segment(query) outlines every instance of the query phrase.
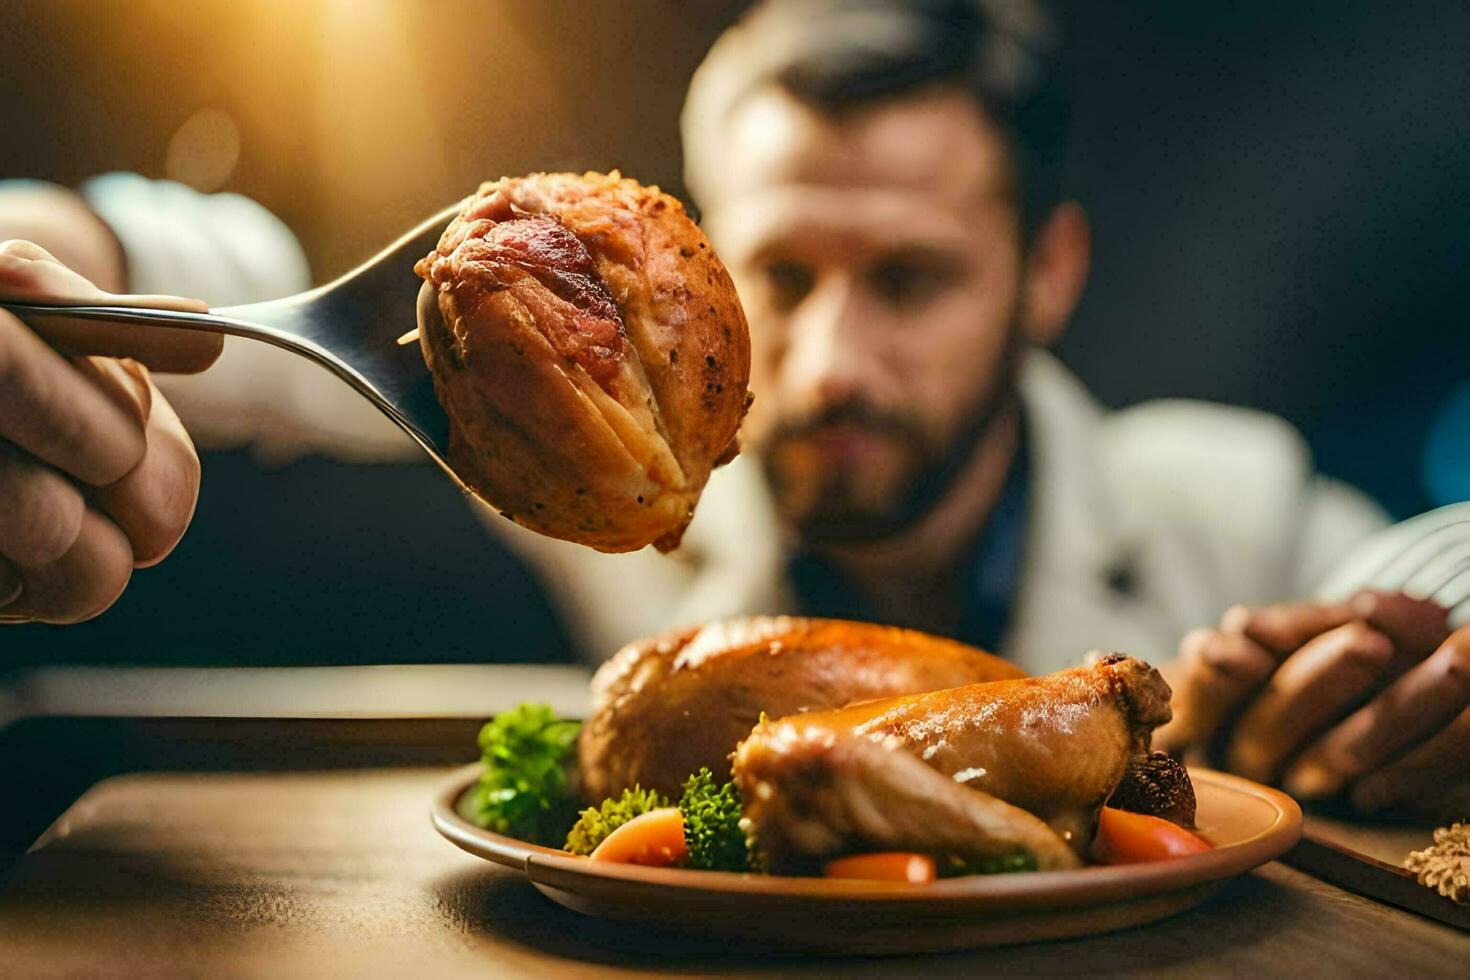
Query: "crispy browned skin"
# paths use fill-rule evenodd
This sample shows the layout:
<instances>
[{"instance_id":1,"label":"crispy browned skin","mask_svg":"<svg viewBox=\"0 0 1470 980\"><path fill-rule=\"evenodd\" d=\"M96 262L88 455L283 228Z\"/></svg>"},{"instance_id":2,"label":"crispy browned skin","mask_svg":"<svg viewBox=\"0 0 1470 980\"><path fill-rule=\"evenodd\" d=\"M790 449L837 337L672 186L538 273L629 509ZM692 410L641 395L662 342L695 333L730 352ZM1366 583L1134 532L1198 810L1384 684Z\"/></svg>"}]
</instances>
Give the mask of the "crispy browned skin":
<instances>
[{"instance_id":1,"label":"crispy browned skin","mask_svg":"<svg viewBox=\"0 0 1470 980\"><path fill-rule=\"evenodd\" d=\"M778 717L804 710L819 710L870 699L1024 675L1017 666L972 647L914 631L845 621L783 617L755 617L725 621L643 640L624 648L599 670L592 684L594 710L580 737L580 769L588 797L599 800L636 783L675 794L684 780L704 765L718 775L729 772L730 754L764 714Z\"/></svg>"},{"instance_id":2,"label":"crispy browned skin","mask_svg":"<svg viewBox=\"0 0 1470 980\"><path fill-rule=\"evenodd\" d=\"M1094 665L1040 677L978 684L765 721L738 748L733 768L758 845L775 867L797 865L852 851L904 850L983 857L1023 848L1034 853L1043 868L1073 866L1093 837L1099 809L1120 782L1130 762L1146 754L1153 728L1169 719L1169 687L1152 667L1135 659L1113 655Z\"/></svg>"},{"instance_id":3,"label":"crispy browned skin","mask_svg":"<svg viewBox=\"0 0 1470 980\"><path fill-rule=\"evenodd\" d=\"M446 229L435 251L414 266L425 282L419 305L421 346L450 424L450 463L468 486L514 521L541 533L611 552L636 550L652 542L665 551L677 545L712 468L734 456L736 432L747 406L750 356L747 326L733 284L705 237L674 198L618 175L540 174L485 183Z\"/></svg>"}]
</instances>

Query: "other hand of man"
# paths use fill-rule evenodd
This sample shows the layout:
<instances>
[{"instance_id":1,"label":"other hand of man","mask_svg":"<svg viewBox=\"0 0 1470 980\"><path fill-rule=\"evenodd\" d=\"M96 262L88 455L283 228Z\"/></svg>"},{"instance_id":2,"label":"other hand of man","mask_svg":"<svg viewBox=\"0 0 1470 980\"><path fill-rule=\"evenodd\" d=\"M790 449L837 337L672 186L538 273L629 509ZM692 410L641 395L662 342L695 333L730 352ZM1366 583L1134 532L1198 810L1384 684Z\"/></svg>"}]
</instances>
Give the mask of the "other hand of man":
<instances>
[{"instance_id":1,"label":"other hand of man","mask_svg":"<svg viewBox=\"0 0 1470 980\"><path fill-rule=\"evenodd\" d=\"M1396 593L1364 591L1339 604L1309 602L1228 610L1217 627L1193 631L1181 644L1178 659L1163 669L1174 690L1175 719L1157 733L1156 746L1180 755L1184 752L1255 780L1277 783L1304 800L1344 797L1360 812L1405 811L1437 819L1461 818L1470 810L1470 626L1450 633L1442 607Z\"/></svg>"},{"instance_id":2,"label":"other hand of man","mask_svg":"<svg viewBox=\"0 0 1470 980\"><path fill-rule=\"evenodd\" d=\"M68 623L89 619L109 607L125 589L133 569L160 562L179 541L194 511L201 469L191 439L140 363L127 359L62 356L17 318L0 309L0 620ZM75 300L105 302L109 297L33 243L14 240L0 243L0 298L39 301ZM203 370L213 358L195 358L194 369Z\"/></svg>"}]
</instances>

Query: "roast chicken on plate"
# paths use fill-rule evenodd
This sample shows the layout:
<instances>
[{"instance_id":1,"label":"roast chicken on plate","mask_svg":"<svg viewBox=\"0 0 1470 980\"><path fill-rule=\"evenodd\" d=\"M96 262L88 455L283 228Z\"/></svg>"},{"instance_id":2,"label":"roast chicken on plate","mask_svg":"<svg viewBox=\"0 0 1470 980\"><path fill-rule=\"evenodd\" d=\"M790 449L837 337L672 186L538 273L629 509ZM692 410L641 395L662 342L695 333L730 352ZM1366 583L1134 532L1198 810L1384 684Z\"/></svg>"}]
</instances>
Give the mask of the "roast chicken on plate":
<instances>
[{"instance_id":1,"label":"roast chicken on plate","mask_svg":"<svg viewBox=\"0 0 1470 980\"><path fill-rule=\"evenodd\" d=\"M732 774L742 797L748 834L769 870L808 873L845 854L895 850L941 855L978 863L1021 855L1041 869L1077 867L1094 837L1100 809L1107 801L1189 826L1193 820L1193 791L1184 768L1149 748L1153 730L1170 719L1170 688L1154 668L1129 656L1110 654L1090 665L1030 679L1015 665L968 646L914 631L850 622L790 617L755 617L721 622L640 641L619 652L593 679L594 712L581 731L579 767L583 796L597 801L636 786L676 798L688 776L705 766L721 780Z\"/></svg>"},{"instance_id":2,"label":"roast chicken on plate","mask_svg":"<svg viewBox=\"0 0 1470 980\"><path fill-rule=\"evenodd\" d=\"M764 715L778 717L799 712L835 708L861 701L1025 676L1016 665L969 646L911 630L853 622L792 617L753 617L725 621L657 636L627 646L604 665L593 680L593 713L582 730L579 767L585 795L598 800L636 785L675 796L687 776L705 766L715 773L729 773L731 754Z\"/></svg>"}]
</instances>

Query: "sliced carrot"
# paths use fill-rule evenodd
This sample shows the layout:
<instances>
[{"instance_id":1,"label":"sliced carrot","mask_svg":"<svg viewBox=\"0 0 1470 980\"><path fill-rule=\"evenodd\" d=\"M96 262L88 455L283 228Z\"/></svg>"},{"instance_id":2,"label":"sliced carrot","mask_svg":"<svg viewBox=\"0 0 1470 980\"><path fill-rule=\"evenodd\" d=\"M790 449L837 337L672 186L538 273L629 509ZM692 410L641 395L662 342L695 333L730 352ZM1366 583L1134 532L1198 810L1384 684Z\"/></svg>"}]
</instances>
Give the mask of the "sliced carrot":
<instances>
[{"instance_id":1,"label":"sliced carrot","mask_svg":"<svg viewBox=\"0 0 1470 980\"><path fill-rule=\"evenodd\" d=\"M1197 835L1165 819L1103 806L1100 815L1097 834L1092 845L1092 854L1095 860L1104 864L1126 864L1162 860L1211 850L1213 846Z\"/></svg>"},{"instance_id":2,"label":"sliced carrot","mask_svg":"<svg viewBox=\"0 0 1470 980\"><path fill-rule=\"evenodd\" d=\"M595 861L608 861L653 866L670 866L682 863L687 854L682 814L675 806L653 810L638 816L612 831L593 851L589 858Z\"/></svg>"},{"instance_id":3,"label":"sliced carrot","mask_svg":"<svg viewBox=\"0 0 1470 980\"><path fill-rule=\"evenodd\" d=\"M925 854L909 852L880 852L855 855L835 860L825 866L824 875L828 878L835 878L918 883L933 882L936 877L936 866L933 858Z\"/></svg>"}]
</instances>

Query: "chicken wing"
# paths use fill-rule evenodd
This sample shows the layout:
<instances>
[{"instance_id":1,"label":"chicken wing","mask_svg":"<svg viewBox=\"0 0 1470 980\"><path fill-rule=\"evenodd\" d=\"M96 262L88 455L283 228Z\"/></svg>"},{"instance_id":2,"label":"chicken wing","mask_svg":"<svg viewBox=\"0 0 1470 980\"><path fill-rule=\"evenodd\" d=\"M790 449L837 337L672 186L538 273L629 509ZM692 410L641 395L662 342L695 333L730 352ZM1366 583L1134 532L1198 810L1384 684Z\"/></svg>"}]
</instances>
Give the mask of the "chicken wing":
<instances>
[{"instance_id":1,"label":"chicken wing","mask_svg":"<svg viewBox=\"0 0 1470 980\"><path fill-rule=\"evenodd\" d=\"M1146 756L1153 729L1170 718L1169 687L1155 670L1137 659L1111 654L1093 665L1037 678L1000 681L877 701L761 722L735 752L734 776L746 800L746 815L757 846L774 868L795 867L851 851L902 850L981 858L1028 850L1042 868L1074 867L1094 835L1098 811L1119 783L1131 762Z\"/></svg>"}]
</instances>

